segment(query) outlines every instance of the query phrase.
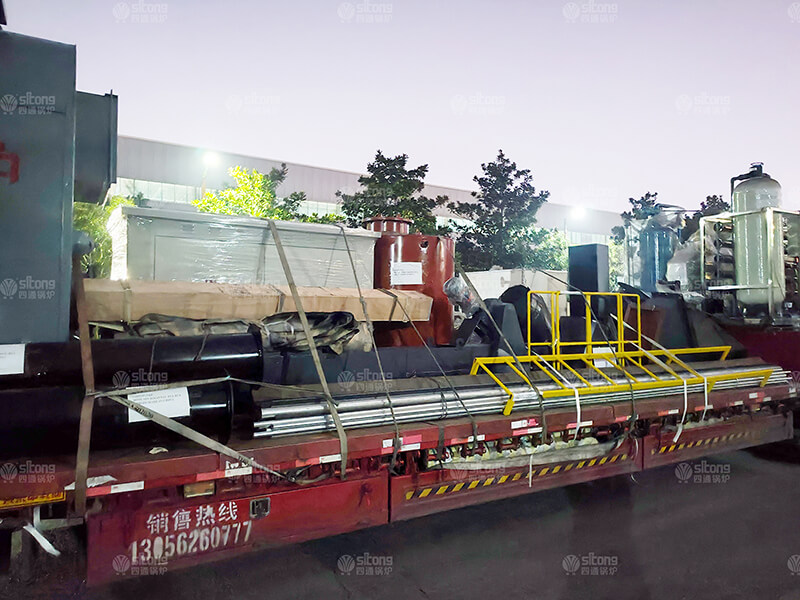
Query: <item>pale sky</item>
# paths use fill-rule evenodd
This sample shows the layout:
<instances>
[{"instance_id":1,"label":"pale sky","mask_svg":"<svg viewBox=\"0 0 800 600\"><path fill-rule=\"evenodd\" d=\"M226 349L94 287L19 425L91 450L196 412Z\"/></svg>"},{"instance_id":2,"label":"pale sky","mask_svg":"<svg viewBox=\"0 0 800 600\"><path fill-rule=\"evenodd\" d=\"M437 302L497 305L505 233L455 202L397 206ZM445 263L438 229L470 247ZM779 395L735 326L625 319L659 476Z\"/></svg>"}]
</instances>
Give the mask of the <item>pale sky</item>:
<instances>
[{"instance_id":1,"label":"pale sky","mask_svg":"<svg viewBox=\"0 0 800 600\"><path fill-rule=\"evenodd\" d=\"M800 210L800 3L783 0L675 0L606 2L429 0L360 1L318 0L170 0L163 2L100 0L5 0L9 30L78 45L78 89L99 93L113 89L119 96L119 134L359 172L379 148L388 154L409 153L412 164L429 163L428 183L469 189L481 163L493 159L500 147L522 167L532 169L536 187L550 190L553 201L621 211L630 197L657 190L661 201L694 209L707 194L728 194L729 179L759 160L784 187L784 207Z\"/></svg>"}]
</instances>

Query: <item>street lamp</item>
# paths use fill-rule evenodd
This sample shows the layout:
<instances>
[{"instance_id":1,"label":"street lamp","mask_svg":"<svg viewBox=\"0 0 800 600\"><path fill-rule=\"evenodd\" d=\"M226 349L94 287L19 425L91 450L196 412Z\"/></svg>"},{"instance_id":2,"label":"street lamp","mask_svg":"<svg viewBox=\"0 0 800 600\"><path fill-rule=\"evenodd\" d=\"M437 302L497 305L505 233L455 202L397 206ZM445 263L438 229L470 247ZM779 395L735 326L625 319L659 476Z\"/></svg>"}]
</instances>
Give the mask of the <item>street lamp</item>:
<instances>
[{"instance_id":1,"label":"street lamp","mask_svg":"<svg viewBox=\"0 0 800 600\"><path fill-rule=\"evenodd\" d=\"M203 161L204 167L201 188L201 199L205 196L206 188L206 179L209 168L215 166L219 163L220 159L219 155L214 152L208 151L203 154Z\"/></svg>"},{"instance_id":2,"label":"street lamp","mask_svg":"<svg viewBox=\"0 0 800 600\"><path fill-rule=\"evenodd\" d=\"M572 221L581 220L586 216L586 209L581 206L576 206L571 209L569 213L564 219L564 233L567 240L567 245L569 246L567 223L569 219L574 220Z\"/></svg>"}]
</instances>

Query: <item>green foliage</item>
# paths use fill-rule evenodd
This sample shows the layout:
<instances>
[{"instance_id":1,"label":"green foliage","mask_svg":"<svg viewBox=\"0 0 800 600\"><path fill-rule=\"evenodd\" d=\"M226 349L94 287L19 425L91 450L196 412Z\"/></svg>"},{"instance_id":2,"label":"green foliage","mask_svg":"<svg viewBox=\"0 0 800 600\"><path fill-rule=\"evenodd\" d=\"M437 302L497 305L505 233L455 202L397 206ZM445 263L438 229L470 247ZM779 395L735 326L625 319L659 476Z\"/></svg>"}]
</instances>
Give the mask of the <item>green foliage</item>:
<instances>
[{"instance_id":1,"label":"green foliage","mask_svg":"<svg viewBox=\"0 0 800 600\"><path fill-rule=\"evenodd\" d=\"M113 196L103 205L79 202L73 203L73 228L85 232L92 240L95 246L91 253L82 258L83 269L93 278L106 278L110 275L112 255L112 247L111 238L106 228L107 221L111 213L118 205L134 205L135 201L133 199L120 196Z\"/></svg>"},{"instance_id":2,"label":"green foliage","mask_svg":"<svg viewBox=\"0 0 800 600\"><path fill-rule=\"evenodd\" d=\"M722 213L730 210L730 204L720 195L706 196L706 200L701 203L699 210L694 213L691 217L687 218L684 226L681 231L681 240L686 241L693 233L699 229L700 218L706 216L710 216Z\"/></svg>"},{"instance_id":3,"label":"green foliage","mask_svg":"<svg viewBox=\"0 0 800 600\"><path fill-rule=\"evenodd\" d=\"M566 270L568 265L568 241L564 232L557 229L535 228L531 233L532 245L528 261L524 266L540 269L559 270Z\"/></svg>"},{"instance_id":4,"label":"green foliage","mask_svg":"<svg viewBox=\"0 0 800 600\"><path fill-rule=\"evenodd\" d=\"M433 210L445 204L449 198L445 196L437 196L434 200L421 194L429 165L422 165L412 169L407 169L408 155L404 154L393 157L387 157L378 149L374 161L367 165L368 175L359 177L359 184L364 188L351 195L339 191L336 195L342 200L342 210L347 218L347 224L352 227L360 227L365 219L378 216L398 216L412 220L412 228L424 234L437 234L446 233L448 229L437 226Z\"/></svg>"},{"instance_id":5,"label":"green foliage","mask_svg":"<svg viewBox=\"0 0 800 600\"><path fill-rule=\"evenodd\" d=\"M333 214L320 215L316 213L309 215L299 213L300 206L307 200L306 192L294 192L282 199L277 197L277 188L285 180L288 170L284 162L280 169L274 168L266 175L254 169L250 171L240 166L231 167L227 173L236 181L236 186L225 189L217 193L207 192L203 198L192 202L200 211L219 214L238 215L289 221L300 221L314 223L336 223L341 220L340 216Z\"/></svg>"},{"instance_id":6,"label":"green foliage","mask_svg":"<svg viewBox=\"0 0 800 600\"><path fill-rule=\"evenodd\" d=\"M617 282L624 280L626 272L625 248L624 244L613 240L609 247L609 275L611 290L615 289Z\"/></svg>"},{"instance_id":7,"label":"green foliage","mask_svg":"<svg viewBox=\"0 0 800 600\"><path fill-rule=\"evenodd\" d=\"M563 268L566 263L566 241L561 233L535 228L536 212L549 198L549 191L536 192L529 169L521 169L500 150L495 161L481 165L482 175L473 177L480 190L473 193L474 202L452 202L448 204L449 209L458 215L471 221L472 225L458 227L458 253L463 266L468 270L486 270L496 265L505 268L531 267L536 268Z\"/></svg>"},{"instance_id":8,"label":"green foliage","mask_svg":"<svg viewBox=\"0 0 800 600\"><path fill-rule=\"evenodd\" d=\"M236 186L217 192L207 192L203 198L192 202L202 212L232 215L245 215L283 220L293 220L297 213L297 198L278 199L276 192L278 185L285 179L286 169L285 163L281 169L273 169L267 176L254 169L250 171L240 166L231 167L227 173L236 181Z\"/></svg>"},{"instance_id":9,"label":"green foliage","mask_svg":"<svg viewBox=\"0 0 800 600\"><path fill-rule=\"evenodd\" d=\"M612 235L615 242L622 243L625 238L625 228L634 220L643 220L660 213L662 210L661 206L657 204L657 192L651 193L649 191L639 199L629 198L629 202L631 206L631 210L622 212L621 215L625 226L615 226L612 230Z\"/></svg>"},{"instance_id":10,"label":"green foliage","mask_svg":"<svg viewBox=\"0 0 800 600\"><path fill-rule=\"evenodd\" d=\"M723 199L723 197L719 195L715 195L711 196L707 196L705 201L702 202L699 211L695 213L704 216L710 216L722 213L730 210L730 203Z\"/></svg>"}]
</instances>

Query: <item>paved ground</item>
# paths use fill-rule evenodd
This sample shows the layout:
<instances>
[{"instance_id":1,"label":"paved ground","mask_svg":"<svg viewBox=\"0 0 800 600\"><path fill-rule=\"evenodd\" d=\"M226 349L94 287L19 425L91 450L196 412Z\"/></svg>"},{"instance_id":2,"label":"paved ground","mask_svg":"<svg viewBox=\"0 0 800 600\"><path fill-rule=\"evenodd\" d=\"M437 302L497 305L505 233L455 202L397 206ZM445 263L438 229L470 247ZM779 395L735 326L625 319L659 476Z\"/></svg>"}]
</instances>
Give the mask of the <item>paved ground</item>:
<instances>
[{"instance_id":1,"label":"paved ground","mask_svg":"<svg viewBox=\"0 0 800 600\"><path fill-rule=\"evenodd\" d=\"M566 488L474 507L254 555L187 571L154 576L89 592L68 567L53 571L38 585L26 588L13 581L0 590L0 596L18 598L125 600L308 599L523 598L577 600L718 599L800 600L800 558L795 576L786 562L800 551L800 462L769 460L749 453L737 452L709 459L708 464L730 466L729 480L724 483L680 483L673 467ZM391 574L342 574L337 563L341 556L363 557L367 553L385 564L391 559ZM612 566L613 574L566 573L572 556Z\"/></svg>"}]
</instances>

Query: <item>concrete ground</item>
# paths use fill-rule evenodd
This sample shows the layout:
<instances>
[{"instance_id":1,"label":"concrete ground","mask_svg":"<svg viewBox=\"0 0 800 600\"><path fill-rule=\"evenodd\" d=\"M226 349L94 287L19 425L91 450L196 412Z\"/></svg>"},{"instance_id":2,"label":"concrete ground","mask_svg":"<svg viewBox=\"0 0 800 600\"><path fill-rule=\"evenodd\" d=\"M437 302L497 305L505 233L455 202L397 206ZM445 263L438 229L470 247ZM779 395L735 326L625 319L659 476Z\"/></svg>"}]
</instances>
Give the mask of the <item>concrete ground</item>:
<instances>
[{"instance_id":1,"label":"concrete ground","mask_svg":"<svg viewBox=\"0 0 800 600\"><path fill-rule=\"evenodd\" d=\"M779 460L745 452L736 452L693 463L709 471L730 471L717 482L681 482L672 467L553 490L256 554L185 571L152 576L88 591L77 574L77 562L43 566L47 575L31 587L5 580L0 597L16 598L124 600L327 599L535 598L539 600L598 600L697 599L800 600L800 555L794 564L790 558L800 553L800 460ZM363 561L367 553L369 562L379 563L384 572L370 574L350 565L346 555Z\"/></svg>"}]
</instances>

